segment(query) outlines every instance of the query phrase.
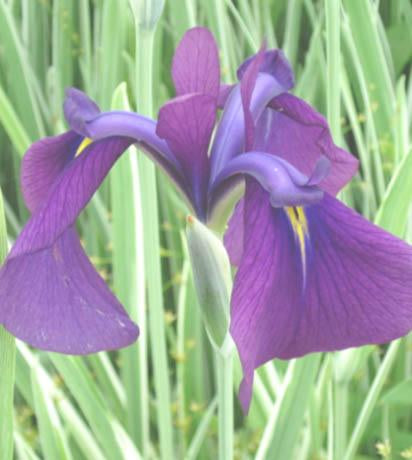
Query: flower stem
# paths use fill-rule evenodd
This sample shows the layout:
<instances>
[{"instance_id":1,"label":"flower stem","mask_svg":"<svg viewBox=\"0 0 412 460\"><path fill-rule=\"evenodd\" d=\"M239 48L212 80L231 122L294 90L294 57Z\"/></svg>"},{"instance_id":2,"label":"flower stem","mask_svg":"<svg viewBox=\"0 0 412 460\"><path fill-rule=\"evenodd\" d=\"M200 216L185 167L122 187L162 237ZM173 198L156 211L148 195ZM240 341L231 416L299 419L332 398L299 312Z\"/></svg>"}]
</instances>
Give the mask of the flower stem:
<instances>
[{"instance_id":1,"label":"flower stem","mask_svg":"<svg viewBox=\"0 0 412 460\"><path fill-rule=\"evenodd\" d=\"M370 388L359 415L348 445L344 458L344 460L352 460L354 457L358 448L368 422L379 397L382 388L385 383L397 355L400 343L400 340L396 340L390 344L383 359L375 378Z\"/></svg>"},{"instance_id":2,"label":"flower stem","mask_svg":"<svg viewBox=\"0 0 412 460\"><path fill-rule=\"evenodd\" d=\"M141 191L144 246L144 253L149 307L149 328L153 363L154 381L156 396L157 419L160 441L161 459L170 459L174 458L170 387L166 347L160 257L159 224L156 179L154 165L145 157L139 156L139 169L141 185ZM136 13L136 90L138 109L140 113L151 116L153 111L153 47L155 27L145 27Z\"/></svg>"},{"instance_id":3,"label":"flower stem","mask_svg":"<svg viewBox=\"0 0 412 460\"><path fill-rule=\"evenodd\" d=\"M14 337L10 334L0 325L0 439L1 453L0 451L1 460L9 460L13 459L13 402L15 371L15 358L16 350ZM0 192L0 262L4 261L7 251L7 237L3 206L3 201L1 191Z\"/></svg>"},{"instance_id":4,"label":"flower stem","mask_svg":"<svg viewBox=\"0 0 412 460\"><path fill-rule=\"evenodd\" d=\"M218 402L219 452L219 460L231 460L233 457L233 428L234 424L233 407L233 353L232 350L225 355L217 351L216 355Z\"/></svg>"}]
</instances>

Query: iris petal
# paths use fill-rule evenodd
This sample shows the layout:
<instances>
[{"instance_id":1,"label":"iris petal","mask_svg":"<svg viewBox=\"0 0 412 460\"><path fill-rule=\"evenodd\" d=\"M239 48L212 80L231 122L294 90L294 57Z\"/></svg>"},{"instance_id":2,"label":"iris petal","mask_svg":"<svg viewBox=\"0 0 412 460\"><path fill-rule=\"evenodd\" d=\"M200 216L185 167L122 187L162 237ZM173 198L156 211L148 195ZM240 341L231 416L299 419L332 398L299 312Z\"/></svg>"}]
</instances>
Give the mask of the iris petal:
<instances>
[{"instance_id":1,"label":"iris petal","mask_svg":"<svg viewBox=\"0 0 412 460\"><path fill-rule=\"evenodd\" d=\"M310 174L317 160L324 154L331 162L330 174L320 183L321 188L334 196L352 177L356 173L358 166L358 160L347 152L334 144L325 118L304 101L290 94L282 94L272 100L270 106L275 110L267 109L257 124L255 136L256 141L255 148L280 156L285 159L306 175Z\"/></svg>"},{"instance_id":2,"label":"iris petal","mask_svg":"<svg viewBox=\"0 0 412 460\"><path fill-rule=\"evenodd\" d=\"M237 155L245 151L245 120L242 101L241 87L238 85L231 90L216 133L211 152L211 183L213 183L220 172L229 161ZM261 73L257 77L250 100L249 108L252 121L257 120L269 102L277 95L281 93L283 89L273 77L267 74Z\"/></svg>"},{"instance_id":3,"label":"iris petal","mask_svg":"<svg viewBox=\"0 0 412 460\"><path fill-rule=\"evenodd\" d=\"M412 306L410 300L412 296L412 248L402 241L375 226L331 196L326 194L321 202L304 208L307 230L305 249L306 271L302 269L301 246L289 218L284 210L272 208L266 192L256 182L248 181L245 203L244 251L235 280L231 304L231 332L240 353L244 374L240 395L243 407L247 411L250 401L254 369L272 358L288 359L319 351L330 351L367 344L384 343L407 333L412 327Z\"/></svg>"},{"instance_id":4,"label":"iris petal","mask_svg":"<svg viewBox=\"0 0 412 460\"><path fill-rule=\"evenodd\" d=\"M291 67L282 50L277 49L267 50L262 47L260 52L246 59L239 67L237 71L237 76L239 80L242 80L246 71L254 62L261 51L263 57L259 59L259 72L266 73L274 77L285 89L285 91L292 89L295 83L294 80L294 75Z\"/></svg>"},{"instance_id":5,"label":"iris petal","mask_svg":"<svg viewBox=\"0 0 412 460\"><path fill-rule=\"evenodd\" d=\"M212 96L216 101L219 93L220 77L220 68L218 51L214 37L208 29L201 27L196 27L187 31L176 49L173 60L172 67L172 76L176 90L177 95L182 95L190 93L199 93Z\"/></svg>"},{"instance_id":6,"label":"iris petal","mask_svg":"<svg viewBox=\"0 0 412 460\"><path fill-rule=\"evenodd\" d=\"M237 156L229 162L216 179L216 186L221 187L224 181L236 175L240 174L251 177L257 180L260 184L269 194L272 206L277 207L301 205L315 203L322 198L323 192L315 185L318 176L323 177L324 172L326 166L322 157L320 166L316 166L314 170L313 177L309 178L301 173L286 161L281 158L262 152L248 152Z\"/></svg>"},{"instance_id":7,"label":"iris petal","mask_svg":"<svg viewBox=\"0 0 412 460\"><path fill-rule=\"evenodd\" d=\"M71 130L61 135L42 139L32 144L24 156L22 161L21 172L21 181L23 197L28 208L33 213L46 197L55 180L73 158L77 148L81 140L81 136Z\"/></svg>"},{"instance_id":8,"label":"iris petal","mask_svg":"<svg viewBox=\"0 0 412 460\"><path fill-rule=\"evenodd\" d=\"M159 111L159 118L156 131L159 137L164 138L179 162L186 178L190 184L193 195L194 206L199 217L204 218L206 212L209 171L208 146L215 122L216 110L215 100L209 95L196 93L178 97L165 104Z\"/></svg>"},{"instance_id":9,"label":"iris petal","mask_svg":"<svg viewBox=\"0 0 412 460\"><path fill-rule=\"evenodd\" d=\"M127 346L136 340L138 335L138 328L129 318L127 314L93 267L87 257L73 228L67 228L52 245L29 254L10 255L0 272L0 321L13 335L35 347L45 350L71 354L85 354Z\"/></svg>"},{"instance_id":10,"label":"iris petal","mask_svg":"<svg viewBox=\"0 0 412 460\"><path fill-rule=\"evenodd\" d=\"M100 110L96 103L89 98L85 93L75 88L68 88L65 93L66 95L64 103L64 112L66 120L73 130L84 136L87 136L87 130L85 126L86 122L94 119L100 112Z\"/></svg>"},{"instance_id":11,"label":"iris petal","mask_svg":"<svg viewBox=\"0 0 412 460\"><path fill-rule=\"evenodd\" d=\"M19 236L12 250L13 256L36 251L52 245L56 238L75 222L78 215L91 198L115 162L134 140L127 138L118 138L112 137L91 144L77 157L67 165L57 177L41 205L36 209Z\"/></svg>"},{"instance_id":12,"label":"iris petal","mask_svg":"<svg viewBox=\"0 0 412 460\"><path fill-rule=\"evenodd\" d=\"M133 112L121 111L114 111L99 113L92 117L90 115L91 111L84 110L84 106L89 104L90 99L85 94L76 89L72 89L66 92L66 96L65 107L70 109L65 111L67 120L74 131L81 125L81 134L95 141L115 136L128 138L132 138L148 155L153 160L161 167L183 193L186 198L190 201L191 197L190 185L186 179L180 164L168 146L168 144L156 134L157 123L153 120Z\"/></svg>"}]
</instances>

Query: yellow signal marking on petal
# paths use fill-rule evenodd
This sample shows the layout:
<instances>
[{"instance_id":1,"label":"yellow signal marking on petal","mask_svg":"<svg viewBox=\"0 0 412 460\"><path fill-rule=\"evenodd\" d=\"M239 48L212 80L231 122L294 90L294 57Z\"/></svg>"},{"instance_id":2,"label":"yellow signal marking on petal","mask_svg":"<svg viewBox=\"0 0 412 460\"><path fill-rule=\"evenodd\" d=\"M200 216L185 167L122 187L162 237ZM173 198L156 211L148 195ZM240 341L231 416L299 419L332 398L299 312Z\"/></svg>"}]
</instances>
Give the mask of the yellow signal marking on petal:
<instances>
[{"instance_id":1,"label":"yellow signal marking on petal","mask_svg":"<svg viewBox=\"0 0 412 460\"><path fill-rule=\"evenodd\" d=\"M77 157L83 152L86 147L90 145L93 141L91 138L85 137L79 146L75 154L75 157Z\"/></svg>"},{"instance_id":2,"label":"yellow signal marking on petal","mask_svg":"<svg viewBox=\"0 0 412 460\"><path fill-rule=\"evenodd\" d=\"M306 216L303 207L286 207L285 210L290 222L296 238L300 249L304 281L306 276L306 239L308 236L308 224Z\"/></svg>"}]
</instances>

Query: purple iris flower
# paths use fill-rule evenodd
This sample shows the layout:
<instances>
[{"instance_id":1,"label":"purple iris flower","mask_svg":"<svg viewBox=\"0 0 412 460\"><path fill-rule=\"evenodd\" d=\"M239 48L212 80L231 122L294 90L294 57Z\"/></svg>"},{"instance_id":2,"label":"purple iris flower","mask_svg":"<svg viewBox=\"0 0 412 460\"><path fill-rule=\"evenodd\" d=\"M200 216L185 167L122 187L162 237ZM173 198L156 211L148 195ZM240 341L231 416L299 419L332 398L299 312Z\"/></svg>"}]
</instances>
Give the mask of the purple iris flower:
<instances>
[{"instance_id":1,"label":"purple iris flower","mask_svg":"<svg viewBox=\"0 0 412 460\"><path fill-rule=\"evenodd\" d=\"M138 330L93 267L84 252L74 229L76 219L119 156L132 144L137 144L170 176L197 217L208 225L219 218L239 187L244 186L244 195L235 208L224 239L232 264L238 267L232 295L230 332L238 348L244 375L240 390L241 404L246 412L250 403L254 369L273 358L288 359L319 351L329 351L373 343L383 343L406 334L412 327L412 247L372 224L337 200L335 195L357 171L358 161L334 144L325 119L302 100L289 93L294 83L292 70L281 51L262 49L242 64L238 71L239 82L232 86L221 85L218 52L214 39L206 28L194 28L186 33L174 55L172 73L177 95L160 109L157 122L134 113L118 111L102 113L93 101L78 90L68 89L64 109L70 130L62 135L37 141L28 149L22 164L22 185L25 201L32 215L14 245L0 274L0 323L16 336L38 348L72 354L84 354L126 346L137 338Z\"/></svg>"}]
</instances>

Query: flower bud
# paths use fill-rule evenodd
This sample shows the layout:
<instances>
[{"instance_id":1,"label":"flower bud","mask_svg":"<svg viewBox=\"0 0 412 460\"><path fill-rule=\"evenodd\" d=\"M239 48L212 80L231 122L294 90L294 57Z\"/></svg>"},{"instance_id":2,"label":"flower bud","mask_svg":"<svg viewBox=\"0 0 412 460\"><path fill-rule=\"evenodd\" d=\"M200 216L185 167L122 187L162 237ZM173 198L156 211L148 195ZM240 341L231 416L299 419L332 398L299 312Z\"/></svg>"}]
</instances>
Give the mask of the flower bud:
<instances>
[{"instance_id":1,"label":"flower bud","mask_svg":"<svg viewBox=\"0 0 412 460\"><path fill-rule=\"evenodd\" d=\"M187 224L186 233L194 280L195 287L205 326L212 344L218 348L222 347L227 336L229 323L229 316L231 285L232 284L229 258L221 240L209 229L204 225L190 215L187 219Z\"/></svg>"}]
</instances>

